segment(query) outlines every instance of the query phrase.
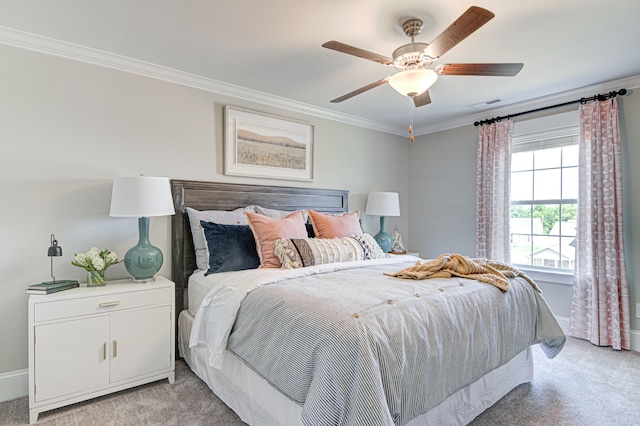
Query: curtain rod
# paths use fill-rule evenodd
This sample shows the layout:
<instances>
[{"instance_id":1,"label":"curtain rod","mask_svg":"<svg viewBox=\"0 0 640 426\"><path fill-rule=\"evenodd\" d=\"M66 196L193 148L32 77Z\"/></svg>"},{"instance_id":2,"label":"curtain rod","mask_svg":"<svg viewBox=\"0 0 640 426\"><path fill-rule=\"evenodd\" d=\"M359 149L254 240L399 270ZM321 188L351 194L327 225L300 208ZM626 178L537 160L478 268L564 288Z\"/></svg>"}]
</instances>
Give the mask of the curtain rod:
<instances>
[{"instance_id":1,"label":"curtain rod","mask_svg":"<svg viewBox=\"0 0 640 426\"><path fill-rule=\"evenodd\" d=\"M492 123L522 115L541 111L577 103L584 104L595 100L602 101L615 97L618 95L623 96L628 92L624 88L617 91L612 91L605 94L598 94L591 97L579 99L545 107L535 109L505 116L501 116L474 122L474 126L478 126Z\"/></svg>"}]
</instances>

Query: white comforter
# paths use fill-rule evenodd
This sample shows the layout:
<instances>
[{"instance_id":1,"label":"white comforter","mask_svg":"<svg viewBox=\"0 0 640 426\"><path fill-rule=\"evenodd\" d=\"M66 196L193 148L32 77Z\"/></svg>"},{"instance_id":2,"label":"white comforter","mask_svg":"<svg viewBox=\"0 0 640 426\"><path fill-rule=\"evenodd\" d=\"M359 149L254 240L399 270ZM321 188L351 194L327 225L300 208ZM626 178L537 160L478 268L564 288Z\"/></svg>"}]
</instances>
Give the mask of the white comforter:
<instances>
[{"instance_id":1,"label":"white comforter","mask_svg":"<svg viewBox=\"0 0 640 426\"><path fill-rule=\"evenodd\" d=\"M362 261L326 264L296 269L277 269L267 268L211 274L207 278L214 282L213 288L203 300L196 314L190 340L190 347L200 346L207 347L210 351L209 363L211 367L220 368L221 366L229 335L234 324L241 303L249 292L263 285L269 284L290 279L341 270L357 268L366 265L383 265L398 264L398 270L414 263L421 259L414 256L394 256L390 258Z\"/></svg>"},{"instance_id":2,"label":"white comforter","mask_svg":"<svg viewBox=\"0 0 640 426\"><path fill-rule=\"evenodd\" d=\"M225 348L232 351L283 393L303 407L302 419L305 424L364 424L401 425L432 408L448 396L506 362L529 345L539 342L550 358L560 351L564 343L564 337L546 302L530 283L520 278L511 279L511 288L507 294L487 284L460 278L419 280L403 280L383 275L404 268L418 259L413 257L393 257L388 259L323 265L292 270L256 270L210 275L216 282L197 313L191 337L191 346L200 345L210 348L210 365L220 368Z\"/></svg>"}]
</instances>

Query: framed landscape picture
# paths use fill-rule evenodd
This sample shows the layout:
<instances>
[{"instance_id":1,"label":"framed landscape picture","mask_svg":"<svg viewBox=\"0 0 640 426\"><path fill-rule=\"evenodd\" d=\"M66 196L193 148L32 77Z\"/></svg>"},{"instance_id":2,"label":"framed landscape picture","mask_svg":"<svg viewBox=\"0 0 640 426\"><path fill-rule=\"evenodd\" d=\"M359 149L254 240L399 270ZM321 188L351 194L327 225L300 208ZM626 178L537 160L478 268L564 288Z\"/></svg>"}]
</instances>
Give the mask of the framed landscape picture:
<instances>
[{"instance_id":1,"label":"framed landscape picture","mask_svg":"<svg viewBox=\"0 0 640 426\"><path fill-rule=\"evenodd\" d=\"M225 174L244 176L279 179L302 180L313 180L313 126L303 122L288 119L264 114L225 105Z\"/></svg>"}]
</instances>

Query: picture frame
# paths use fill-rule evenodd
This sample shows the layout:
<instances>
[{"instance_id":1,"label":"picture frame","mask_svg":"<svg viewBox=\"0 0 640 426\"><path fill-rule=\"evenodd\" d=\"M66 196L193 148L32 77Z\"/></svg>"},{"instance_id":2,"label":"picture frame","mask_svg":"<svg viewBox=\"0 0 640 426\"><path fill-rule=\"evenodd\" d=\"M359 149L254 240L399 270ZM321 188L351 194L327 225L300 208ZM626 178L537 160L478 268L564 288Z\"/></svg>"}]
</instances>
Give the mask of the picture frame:
<instances>
[{"instance_id":1,"label":"picture frame","mask_svg":"<svg viewBox=\"0 0 640 426\"><path fill-rule=\"evenodd\" d=\"M276 179L313 181L313 126L304 122L239 108L226 105L224 112L224 121L225 125L224 134L224 173L228 175L243 176Z\"/></svg>"}]
</instances>

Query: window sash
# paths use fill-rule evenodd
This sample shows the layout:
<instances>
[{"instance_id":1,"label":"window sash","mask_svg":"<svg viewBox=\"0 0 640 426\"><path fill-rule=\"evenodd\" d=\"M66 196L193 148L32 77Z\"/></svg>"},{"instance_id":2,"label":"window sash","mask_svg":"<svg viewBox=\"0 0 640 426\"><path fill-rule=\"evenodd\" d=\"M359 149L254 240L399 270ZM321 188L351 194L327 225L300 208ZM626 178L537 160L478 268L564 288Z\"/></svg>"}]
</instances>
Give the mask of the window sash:
<instances>
[{"instance_id":1,"label":"window sash","mask_svg":"<svg viewBox=\"0 0 640 426\"><path fill-rule=\"evenodd\" d=\"M512 141L511 152L513 153L538 150L564 146L578 144L579 140L579 125L572 125L553 129L536 132L532 132L515 136L513 136Z\"/></svg>"}]
</instances>

